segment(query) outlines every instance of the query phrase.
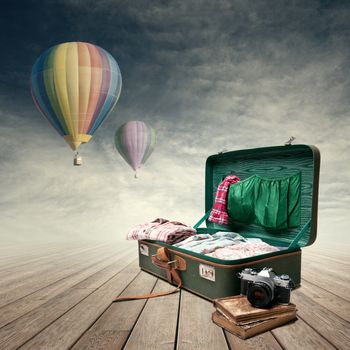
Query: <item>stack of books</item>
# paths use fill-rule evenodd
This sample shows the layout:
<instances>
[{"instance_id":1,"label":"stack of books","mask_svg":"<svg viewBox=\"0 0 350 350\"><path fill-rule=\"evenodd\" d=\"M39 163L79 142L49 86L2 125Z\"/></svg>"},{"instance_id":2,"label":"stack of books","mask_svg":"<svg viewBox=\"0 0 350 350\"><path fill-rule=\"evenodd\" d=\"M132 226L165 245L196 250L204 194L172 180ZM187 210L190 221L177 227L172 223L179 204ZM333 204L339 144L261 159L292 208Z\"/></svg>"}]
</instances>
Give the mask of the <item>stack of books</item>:
<instances>
[{"instance_id":1,"label":"stack of books","mask_svg":"<svg viewBox=\"0 0 350 350\"><path fill-rule=\"evenodd\" d=\"M267 331L296 319L296 312L297 310L295 304L290 303L289 305L275 305L267 309L257 308L252 306L247 299L246 296L234 296L214 300L215 311L212 315L213 322L219 326L243 339L246 339L260 333Z\"/></svg>"}]
</instances>

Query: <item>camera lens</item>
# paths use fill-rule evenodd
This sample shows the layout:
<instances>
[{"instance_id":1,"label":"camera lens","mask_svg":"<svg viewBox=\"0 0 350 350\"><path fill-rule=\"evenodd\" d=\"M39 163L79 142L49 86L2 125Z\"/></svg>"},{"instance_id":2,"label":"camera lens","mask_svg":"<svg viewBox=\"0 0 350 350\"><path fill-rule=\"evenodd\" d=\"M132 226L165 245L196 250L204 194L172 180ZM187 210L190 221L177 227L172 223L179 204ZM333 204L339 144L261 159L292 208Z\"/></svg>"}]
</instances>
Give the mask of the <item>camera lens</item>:
<instances>
[{"instance_id":1,"label":"camera lens","mask_svg":"<svg viewBox=\"0 0 350 350\"><path fill-rule=\"evenodd\" d=\"M247 298L248 300L253 306L263 308L269 305L273 299L273 291L270 286L263 282L257 282L255 283L250 285L250 288L248 289Z\"/></svg>"}]
</instances>

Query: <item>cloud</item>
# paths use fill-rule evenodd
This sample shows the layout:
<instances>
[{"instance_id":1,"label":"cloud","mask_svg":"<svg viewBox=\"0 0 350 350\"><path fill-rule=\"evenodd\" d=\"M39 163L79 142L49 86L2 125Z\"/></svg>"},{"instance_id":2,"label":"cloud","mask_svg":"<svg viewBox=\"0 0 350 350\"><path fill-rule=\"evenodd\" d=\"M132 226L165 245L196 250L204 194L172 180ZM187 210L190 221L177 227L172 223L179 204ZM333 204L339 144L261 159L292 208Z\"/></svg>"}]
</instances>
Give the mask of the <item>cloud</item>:
<instances>
[{"instance_id":1,"label":"cloud","mask_svg":"<svg viewBox=\"0 0 350 350\"><path fill-rule=\"evenodd\" d=\"M62 2L50 1L39 7L22 9L11 27L17 43L6 41L7 49L1 58L4 69L0 74L1 125L0 132L0 205L2 220L0 234L10 240L32 237L39 239L84 239L105 238L124 239L125 232L133 225L159 217L171 218L194 224L204 212L204 169L206 157L224 149L233 150L283 144L292 135L297 137L296 143L315 144L320 148L322 157L320 192L320 216L325 237L332 234L329 229L336 220L345 223L338 227L345 230L350 202L350 158L348 150L350 129L349 101L350 83L349 64L349 25L347 21L350 7L337 2L281 2L271 7L269 1L261 1L253 6L247 1L170 1L129 2L101 1L95 2L71 0ZM86 40L104 47L116 57L123 75L122 94L115 110L96 133L90 143L81 147L85 165L79 168L72 166L72 154L64 142L37 113L29 96L28 79L31 65L42 50L51 45L67 40ZM113 138L115 129L127 120L143 120L155 127L158 133L157 148L135 181L132 171L114 149ZM40 32L30 26L23 32L21 20L28 15L45 30ZM12 13L9 9L8 19L3 21L4 32Z\"/></svg>"}]
</instances>

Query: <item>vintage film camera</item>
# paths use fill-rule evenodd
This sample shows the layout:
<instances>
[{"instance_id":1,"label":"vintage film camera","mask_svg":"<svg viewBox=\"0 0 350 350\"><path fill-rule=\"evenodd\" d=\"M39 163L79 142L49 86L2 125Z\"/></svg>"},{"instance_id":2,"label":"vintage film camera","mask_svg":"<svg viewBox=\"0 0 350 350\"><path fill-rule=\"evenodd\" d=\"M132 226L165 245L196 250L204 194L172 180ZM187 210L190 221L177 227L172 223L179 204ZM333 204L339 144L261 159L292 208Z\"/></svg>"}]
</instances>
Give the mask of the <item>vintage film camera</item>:
<instances>
[{"instance_id":1,"label":"vintage film camera","mask_svg":"<svg viewBox=\"0 0 350 350\"><path fill-rule=\"evenodd\" d=\"M295 285L288 275L283 274L278 276L273 272L271 268L265 268L258 272L253 269L247 268L237 275L241 280L241 295L246 295L248 300L253 306L261 308L269 307L273 304L289 304L290 300L290 294L291 290Z\"/></svg>"}]
</instances>

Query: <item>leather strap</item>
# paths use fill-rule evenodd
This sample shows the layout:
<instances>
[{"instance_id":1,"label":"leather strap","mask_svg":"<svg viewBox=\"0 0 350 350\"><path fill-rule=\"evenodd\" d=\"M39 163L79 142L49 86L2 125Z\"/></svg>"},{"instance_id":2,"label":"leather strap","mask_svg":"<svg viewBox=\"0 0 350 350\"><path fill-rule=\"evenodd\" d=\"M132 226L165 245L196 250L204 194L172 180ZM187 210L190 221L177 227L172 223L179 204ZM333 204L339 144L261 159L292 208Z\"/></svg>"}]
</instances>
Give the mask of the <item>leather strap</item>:
<instances>
[{"instance_id":1,"label":"leather strap","mask_svg":"<svg viewBox=\"0 0 350 350\"><path fill-rule=\"evenodd\" d=\"M149 293L139 296L133 296L119 297L115 298L112 302L126 301L129 300L145 299L154 298L158 297L172 294L179 291L182 285L181 279L176 269L185 270L186 268L186 262L181 258L176 256L176 260L170 261L170 252L166 247L162 247L157 250L157 254L152 257L152 263L158 267L166 270L167 278L170 283L176 283L177 287L170 291L153 293Z\"/></svg>"}]
</instances>

